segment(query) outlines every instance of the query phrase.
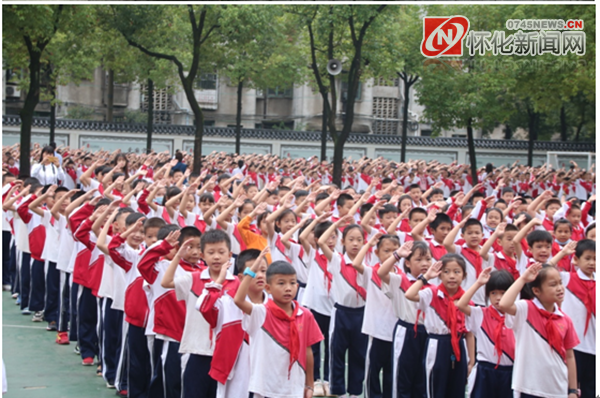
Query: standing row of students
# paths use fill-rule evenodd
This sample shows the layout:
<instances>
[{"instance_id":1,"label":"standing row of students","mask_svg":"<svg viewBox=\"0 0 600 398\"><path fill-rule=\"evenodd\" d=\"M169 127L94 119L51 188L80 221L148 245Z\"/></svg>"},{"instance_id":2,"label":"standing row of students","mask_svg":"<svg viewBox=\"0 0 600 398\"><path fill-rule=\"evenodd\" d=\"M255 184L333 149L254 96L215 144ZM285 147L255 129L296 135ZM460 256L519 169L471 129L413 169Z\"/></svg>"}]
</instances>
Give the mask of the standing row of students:
<instances>
[{"instance_id":1,"label":"standing row of students","mask_svg":"<svg viewBox=\"0 0 600 398\"><path fill-rule=\"evenodd\" d=\"M25 315L35 311L33 321L47 320L49 330L57 330L57 344L76 342L84 366L97 365L97 374L122 397L240 397L302 397L327 394L357 396L365 392L367 397L463 397L466 389L472 397L521 395L564 397L581 387L583 397L593 395L595 350L595 242L595 225L593 217L594 194L582 203L576 198L558 198L546 190L535 200L515 199L513 190L501 189L485 197L483 182L463 191L439 192L433 187L424 193L418 183L404 187L395 180L371 179L363 192L301 177L275 176L262 187L253 184L250 170L241 168L242 175L214 174L169 173L173 162L152 171L153 179L147 177L149 169L131 170L117 157L110 167L98 161L80 176L81 191L3 176L3 211L12 233L8 266L14 279L13 290Z\"/></svg>"}]
</instances>

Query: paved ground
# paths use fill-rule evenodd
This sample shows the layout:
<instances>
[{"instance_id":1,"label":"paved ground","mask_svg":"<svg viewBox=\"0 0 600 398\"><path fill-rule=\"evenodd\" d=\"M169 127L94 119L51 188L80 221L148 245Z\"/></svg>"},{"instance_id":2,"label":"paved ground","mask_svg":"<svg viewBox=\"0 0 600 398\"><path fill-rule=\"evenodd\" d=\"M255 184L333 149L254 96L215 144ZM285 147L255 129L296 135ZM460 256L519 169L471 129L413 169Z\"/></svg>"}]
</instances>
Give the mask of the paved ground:
<instances>
[{"instance_id":1,"label":"paved ground","mask_svg":"<svg viewBox=\"0 0 600 398\"><path fill-rule=\"evenodd\" d=\"M9 292L2 292L2 355L6 368L8 391L3 398L70 398L89 397L100 398L115 397L115 390L107 389L102 378L95 375L95 367L85 367L81 365L81 357L73 353L74 345L60 346L53 342L57 334L45 330L46 323L33 323L30 316L22 316Z\"/></svg>"},{"instance_id":2,"label":"paved ground","mask_svg":"<svg viewBox=\"0 0 600 398\"><path fill-rule=\"evenodd\" d=\"M81 357L73 352L74 343L65 346L57 345L54 341L57 333L45 331L46 323L31 323L31 315L25 316L21 314L9 292L2 292L2 355L6 368L8 391L2 398L110 398L116 397L114 389L107 389L103 379L95 375L96 366L88 367L81 366Z\"/></svg>"}]
</instances>

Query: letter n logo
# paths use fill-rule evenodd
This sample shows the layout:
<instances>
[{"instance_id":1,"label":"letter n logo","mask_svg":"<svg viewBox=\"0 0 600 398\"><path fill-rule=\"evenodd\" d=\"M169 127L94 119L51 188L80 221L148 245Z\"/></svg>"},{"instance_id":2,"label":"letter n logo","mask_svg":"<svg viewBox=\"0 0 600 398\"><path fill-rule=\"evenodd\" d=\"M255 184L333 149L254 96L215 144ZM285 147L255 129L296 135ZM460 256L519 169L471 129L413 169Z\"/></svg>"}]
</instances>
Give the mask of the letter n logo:
<instances>
[{"instance_id":1,"label":"letter n logo","mask_svg":"<svg viewBox=\"0 0 600 398\"><path fill-rule=\"evenodd\" d=\"M462 41L468 31L470 24L468 19L463 16L452 16L450 17L424 17L423 24L423 40L421 44L421 51L424 56L430 58L443 57L462 56Z\"/></svg>"}]
</instances>

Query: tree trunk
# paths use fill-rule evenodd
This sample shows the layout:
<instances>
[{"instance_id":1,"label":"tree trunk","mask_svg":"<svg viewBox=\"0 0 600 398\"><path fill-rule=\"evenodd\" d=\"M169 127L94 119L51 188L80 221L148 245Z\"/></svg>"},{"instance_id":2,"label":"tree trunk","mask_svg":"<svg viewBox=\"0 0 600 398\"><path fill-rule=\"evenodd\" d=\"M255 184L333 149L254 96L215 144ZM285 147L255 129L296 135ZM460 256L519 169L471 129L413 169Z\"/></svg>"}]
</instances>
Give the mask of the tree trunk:
<instances>
[{"instance_id":1,"label":"tree trunk","mask_svg":"<svg viewBox=\"0 0 600 398\"><path fill-rule=\"evenodd\" d=\"M114 94L114 72L112 69L108 71L108 76L107 99L107 109L106 118L108 122L113 122L113 116Z\"/></svg>"},{"instance_id":2,"label":"tree trunk","mask_svg":"<svg viewBox=\"0 0 600 398\"><path fill-rule=\"evenodd\" d=\"M327 161L327 134L328 112L328 107L324 100L323 105L322 125L321 140L321 152L320 161ZM327 96L326 92L323 96Z\"/></svg>"},{"instance_id":3,"label":"tree trunk","mask_svg":"<svg viewBox=\"0 0 600 398\"><path fill-rule=\"evenodd\" d=\"M512 139L512 130L509 124L506 124L504 130L504 139L508 140Z\"/></svg>"},{"instance_id":4,"label":"tree trunk","mask_svg":"<svg viewBox=\"0 0 600 398\"><path fill-rule=\"evenodd\" d=\"M334 145L334 149L333 162L334 166L332 178L332 182L342 188L342 183L341 185L342 177L343 150L345 142L345 138L339 137L337 143L336 141Z\"/></svg>"},{"instance_id":5,"label":"tree trunk","mask_svg":"<svg viewBox=\"0 0 600 398\"><path fill-rule=\"evenodd\" d=\"M242 102L243 78L238 82L237 91L237 99L236 120L235 143L235 153L240 154L241 150L241 124Z\"/></svg>"},{"instance_id":6,"label":"tree trunk","mask_svg":"<svg viewBox=\"0 0 600 398\"><path fill-rule=\"evenodd\" d=\"M404 73L398 73L398 75L404 83L404 93L403 116L402 128L401 151L401 158L400 160L403 164L406 160L406 148L408 129L408 118L409 102L409 98L410 88L416 80Z\"/></svg>"},{"instance_id":7,"label":"tree trunk","mask_svg":"<svg viewBox=\"0 0 600 398\"><path fill-rule=\"evenodd\" d=\"M561 141L566 141L568 140L567 133L567 123L565 109L564 103L561 107L560 114L561 134Z\"/></svg>"},{"instance_id":8,"label":"tree trunk","mask_svg":"<svg viewBox=\"0 0 600 398\"><path fill-rule=\"evenodd\" d=\"M194 152L192 174L200 174L202 163L201 159L202 155L202 141L204 125L204 119L203 112L198 103L193 88L193 80L182 78L182 85L192 111L194 114L194 124L195 128L194 137Z\"/></svg>"},{"instance_id":9,"label":"tree trunk","mask_svg":"<svg viewBox=\"0 0 600 398\"><path fill-rule=\"evenodd\" d=\"M154 91L153 80L149 78L147 82L148 107L147 114L147 131L146 150L147 155L151 152L152 148L153 121L154 101Z\"/></svg>"},{"instance_id":10,"label":"tree trunk","mask_svg":"<svg viewBox=\"0 0 600 398\"><path fill-rule=\"evenodd\" d=\"M472 122L472 118L469 118L467 122L467 134L468 144L469 158L471 173L472 181L473 181L472 185L475 186L478 182L477 167L475 147L474 140Z\"/></svg>"},{"instance_id":11,"label":"tree trunk","mask_svg":"<svg viewBox=\"0 0 600 398\"><path fill-rule=\"evenodd\" d=\"M56 89L52 81L50 90L51 98L50 118L49 133L49 140L50 144L55 142L55 137L56 115Z\"/></svg>"},{"instance_id":12,"label":"tree trunk","mask_svg":"<svg viewBox=\"0 0 600 398\"><path fill-rule=\"evenodd\" d=\"M537 126L539 119L539 114L532 110L528 109L528 114L529 118L528 125L529 132L528 153L528 166L532 167L533 163L533 151L534 143L537 139Z\"/></svg>"},{"instance_id":13,"label":"tree trunk","mask_svg":"<svg viewBox=\"0 0 600 398\"><path fill-rule=\"evenodd\" d=\"M575 139L575 141L579 141L580 137L580 134L584 124L585 120L585 103L582 103L581 112L581 117L580 122L577 127Z\"/></svg>"},{"instance_id":14,"label":"tree trunk","mask_svg":"<svg viewBox=\"0 0 600 398\"><path fill-rule=\"evenodd\" d=\"M19 175L20 179L26 178L30 176L31 134L33 118L35 108L39 102L40 92L40 69L41 67L40 60L42 52L32 47L29 51L29 78L30 82L28 91L24 103L23 107L19 113L21 120L20 144Z\"/></svg>"}]
</instances>

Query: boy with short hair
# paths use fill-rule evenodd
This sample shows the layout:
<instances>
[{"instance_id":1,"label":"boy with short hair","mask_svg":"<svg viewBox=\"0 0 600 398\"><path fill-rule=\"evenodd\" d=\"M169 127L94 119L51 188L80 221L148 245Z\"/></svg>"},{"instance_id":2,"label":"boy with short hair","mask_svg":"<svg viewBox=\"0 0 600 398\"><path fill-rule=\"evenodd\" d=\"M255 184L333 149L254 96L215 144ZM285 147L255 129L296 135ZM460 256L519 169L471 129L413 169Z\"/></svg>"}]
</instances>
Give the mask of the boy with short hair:
<instances>
[{"instance_id":1,"label":"boy with short hair","mask_svg":"<svg viewBox=\"0 0 600 398\"><path fill-rule=\"evenodd\" d=\"M167 398L181 398L181 357L179 349L185 323L186 310L185 303L178 301L174 289L167 289L161 286L161 281L163 276L179 248L180 227L170 224L161 228L158 233L158 241L144 252L138 264L138 269L144 280L149 286L150 293L148 296L150 313L146 330L146 334L152 342L152 363L154 367L149 389L149 397L164 390Z\"/></svg>"},{"instance_id":2,"label":"boy with short hair","mask_svg":"<svg viewBox=\"0 0 600 398\"><path fill-rule=\"evenodd\" d=\"M483 227L479 220L472 218L465 218L456 226L452 230L446 237L443 243L448 253L457 253L465 260L466 266L466 273L462 283L463 288L467 288L473 285L477 280L482 270L493 265L488 261L484 261L480 253L481 248L480 243L483 236ZM478 305L485 306L486 302L485 293L484 289L480 289L473 295L473 301ZM465 243L460 246L454 243L459 230L462 232L462 237Z\"/></svg>"},{"instance_id":3,"label":"boy with short hair","mask_svg":"<svg viewBox=\"0 0 600 398\"><path fill-rule=\"evenodd\" d=\"M416 183L412 183L408 188L408 193L411 198L411 203L413 208L419 207L423 207L424 208L426 204L422 200L422 191L420 185Z\"/></svg>"},{"instance_id":4,"label":"boy with short hair","mask_svg":"<svg viewBox=\"0 0 600 398\"><path fill-rule=\"evenodd\" d=\"M180 249L171 261L162 278L161 287L168 289L175 289L177 299L185 302L186 308L185 322L179 352L182 356L182 398L203 397L215 398L217 389L216 381L209 376L214 347L213 335L209 324L195 308L197 301L202 294L205 285L218 279L223 268L227 269L232 255L231 250L231 245L228 235L220 230L212 230L203 235L194 227L184 227L179 238ZM226 273L224 284L234 293L240 281L230 273ZM202 256L208 267L198 270L197 265Z\"/></svg>"},{"instance_id":5,"label":"boy with short hair","mask_svg":"<svg viewBox=\"0 0 600 398\"><path fill-rule=\"evenodd\" d=\"M245 276L235 296L235 304L246 314L241 324L251 338L250 353L251 372L249 390L256 397L280 397L301 398L312 395L313 385L313 360L312 345L321 341L323 337L311 312L293 300L298 288L295 269L288 262L278 261L271 264L267 270L266 281L266 292L273 297L265 304L254 304L246 301L249 286L258 271L260 263L256 261L251 268L244 271Z\"/></svg>"},{"instance_id":6,"label":"boy with short hair","mask_svg":"<svg viewBox=\"0 0 600 398\"><path fill-rule=\"evenodd\" d=\"M521 228L514 238L515 244L515 254L519 263L518 267L523 270L536 262L544 264L552 257L552 248L553 238L549 231L534 228L541 226L542 222L539 218L532 218L526 225ZM521 242L525 237L529 253L526 252L521 244Z\"/></svg>"},{"instance_id":7,"label":"boy with short hair","mask_svg":"<svg viewBox=\"0 0 600 398\"><path fill-rule=\"evenodd\" d=\"M482 247L480 253L484 261L490 261L495 270L507 270L513 277L516 280L525 269L518 267L517 257L515 255L515 243L514 238L518 232L517 228L514 224L501 223L492 234ZM493 247L498 240L501 250L493 252Z\"/></svg>"},{"instance_id":8,"label":"boy with short hair","mask_svg":"<svg viewBox=\"0 0 600 398\"><path fill-rule=\"evenodd\" d=\"M109 254L113 262L125 271L126 287L123 305L126 325L126 345L128 354L127 375L129 397L135 398L147 396L152 372L150 357L145 329L147 325L149 313L147 294L143 287L143 279L138 269L137 265L145 248L152 246L157 240L158 231L167 224L162 218L151 218L144 221L143 228L140 228L139 220L128 228L124 233L114 235L108 245ZM142 229L144 240L143 244L138 245L129 237L137 232ZM121 392L121 386L117 386Z\"/></svg>"},{"instance_id":9,"label":"boy with short hair","mask_svg":"<svg viewBox=\"0 0 600 398\"><path fill-rule=\"evenodd\" d=\"M433 209L429 211L429 212L427 217L413 228L412 233L413 240L419 240L426 241L428 244L434 261L439 261L448 252L444 246L444 240L453 228L453 224L451 219L446 213L438 213ZM431 236L428 238L424 238L424 234L426 230L428 224L431 231Z\"/></svg>"},{"instance_id":10,"label":"boy with short hair","mask_svg":"<svg viewBox=\"0 0 600 398\"><path fill-rule=\"evenodd\" d=\"M214 281L204 285L204 290L196 303L196 307L209 324L216 341L209 375L218 382L217 387L217 398L235 398L248 395L249 377L250 377L249 336L242 328L243 312L235 305L234 297L236 290L231 288L233 284L228 279L228 274L226 268L222 267L219 277ZM254 263L259 263L258 269L248 288L248 295L246 300L255 304L267 304L268 297L263 290L268 266L265 255L269 250L268 246L262 252L256 249L248 249L240 253L236 260L236 266L240 280L244 277L243 273L247 269L251 269Z\"/></svg>"}]
</instances>

